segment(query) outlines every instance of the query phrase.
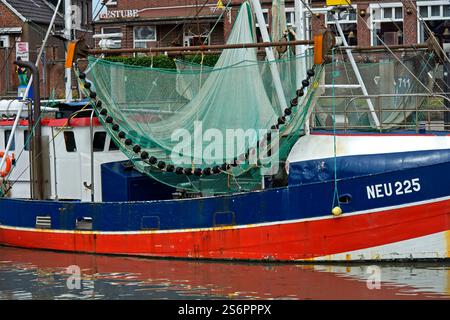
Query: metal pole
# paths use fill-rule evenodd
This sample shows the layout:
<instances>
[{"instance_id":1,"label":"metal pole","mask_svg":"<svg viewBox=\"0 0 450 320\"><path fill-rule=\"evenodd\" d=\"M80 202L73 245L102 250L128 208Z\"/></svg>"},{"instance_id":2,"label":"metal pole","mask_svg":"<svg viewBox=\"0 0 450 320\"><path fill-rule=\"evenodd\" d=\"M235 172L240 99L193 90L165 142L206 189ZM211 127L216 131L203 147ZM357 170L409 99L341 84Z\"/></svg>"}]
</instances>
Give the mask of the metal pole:
<instances>
[{"instance_id":1,"label":"metal pole","mask_svg":"<svg viewBox=\"0 0 450 320\"><path fill-rule=\"evenodd\" d=\"M33 162L33 151L31 147L32 145L31 137L33 129L32 121L31 121L33 117L32 114L32 104L29 100L27 104L28 108L28 138L29 160L30 164ZM33 194L33 188L34 184L33 181L35 181L34 166L30 165L29 170L30 178L30 198L32 198Z\"/></svg>"},{"instance_id":2,"label":"metal pole","mask_svg":"<svg viewBox=\"0 0 450 320\"><path fill-rule=\"evenodd\" d=\"M296 40L306 40L305 27L305 23L304 6L302 0L295 0L295 12ZM303 55L304 55L306 51L304 46L298 45L295 47L296 57L297 55L296 64L296 87L299 88L301 87L301 83L306 74L306 65L301 63L303 62L297 57ZM305 61L306 64L306 58Z\"/></svg>"},{"instance_id":3,"label":"metal pole","mask_svg":"<svg viewBox=\"0 0 450 320\"><path fill-rule=\"evenodd\" d=\"M54 130L52 126L51 128L52 138L53 156L54 175L55 194L55 200L58 200L58 191L57 184L58 186L57 177L57 165L56 154L55 139Z\"/></svg>"},{"instance_id":4,"label":"metal pole","mask_svg":"<svg viewBox=\"0 0 450 320\"><path fill-rule=\"evenodd\" d=\"M65 0L65 27L64 32L65 38L69 41L73 40L72 39L72 20L71 1L69 0ZM66 101L71 101L72 99L72 85L71 72L71 68L65 68L65 95ZM66 52L66 59L67 57L67 50Z\"/></svg>"},{"instance_id":5,"label":"metal pole","mask_svg":"<svg viewBox=\"0 0 450 320\"><path fill-rule=\"evenodd\" d=\"M94 160L93 141L93 118L95 114L95 110L93 109L91 113L90 120L90 153L91 159L90 163L91 167L91 183L90 187L91 193L91 201L93 202L95 201L95 197L94 180L95 180L94 175Z\"/></svg>"},{"instance_id":6,"label":"metal pole","mask_svg":"<svg viewBox=\"0 0 450 320\"><path fill-rule=\"evenodd\" d=\"M444 90L446 95L448 99L450 99L450 62L447 58L444 63L443 77L444 83ZM450 123L450 100L445 99L444 104L447 110L444 114L444 129L449 129ZM447 55L450 57L450 53L444 53Z\"/></svg>"},{"instance_id":7,"label":"metal pole","mask_svg":"<svg viewBox=\"0 0 450 320\"><path fill-rule=\"evenodd\" d=\"M51 31L58 12L58 10L62 0L59 0L56 6L50 23L38 54L35 65L37 67L38 65L46 44ZM23 104L21 104L17 112L17 116L14 121L10 136L4 152L6 155L9 151L20 119L20 115L23 110ZM29 92L29 90L33 81L33 76L31 76L23 97L23 100L25 100ZM6 157L3 157L0 163L0 168L2 168L6 160Z\"/></svg>"},{"instance_id":8,"label":"metal pole","mask_svg":"<svg viewBox=\"0 0 450 320\"><path fill-rule=\"evenodd\" d=\"M87 51L90 55L101 54L107 54L134 53L140 53L173 52L189 52L206 51L228 49L256 48L263 48L276 46L297 45L312 45L315 43L310 40L302 40L298 41L287 41L255 43L228 44L218 45L206 45L183 47L167 47L145 48L112 49L91 49Z\"/></svg>"},{"instance_id":9,"label":"metal pole","mask_svg":"<svg viewBox=\"0 0 450 320\"><path fill-rule=\"evenodd\" d=\"M352 53L351 49L345 49L346 53L348 57L358 82L364 95L367 96L368 92L355 61ZM373 106L372 102L369 98L366 100L373 120L377 128L380 128L380 123ZM338 18L335 17L335 24L337 28L339 34L342 39L343 43L345 47L348 47L348 44L343 32Z\"/></svg>"},{"instance_id":10,"label":"metal pole","mask_svg":"<svg viewBox=\"0 0 450 320\"><path fill-rule=\"evenodd\" d=\"M287 107L287 102L284 93L280 77L277 66L275 63L269 63L270 69L272 76L276 93L282 110ZM265 20L263 15L261 6L259 0L252 0L253 7L255 12L261 34L263 42L269 43L270 39L267 28ZM267 60L270 62L273 62L275 59L272 46L269 46L265 48Z\"/></svg>"}]
</instances>

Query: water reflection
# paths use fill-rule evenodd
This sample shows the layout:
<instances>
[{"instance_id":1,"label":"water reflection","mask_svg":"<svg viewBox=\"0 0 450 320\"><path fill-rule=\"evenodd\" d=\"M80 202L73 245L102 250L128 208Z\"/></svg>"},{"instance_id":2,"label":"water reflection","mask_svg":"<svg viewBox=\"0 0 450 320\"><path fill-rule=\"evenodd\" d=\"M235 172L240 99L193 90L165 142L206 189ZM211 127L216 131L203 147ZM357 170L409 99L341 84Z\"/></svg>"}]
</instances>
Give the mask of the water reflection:
<instances>
[{"instance_id":1,"label":"water reflection","mask_svg":"<svg viewBox=\"0 0 450 320\"><path fill-rule=\"evenodd\" d=\"M372 267L364 265L310 265L237 263L161 260L50 252L12 248L0 246L0 299L216 299L220 298L231 299L450 299L450 263L381 265ZM67 271L68 266L76 266L81 271L80 288L68 289L71 275ZM376 284L373 270L380 270L380 289L368 289Z\"/></svg>"}]
</instances>

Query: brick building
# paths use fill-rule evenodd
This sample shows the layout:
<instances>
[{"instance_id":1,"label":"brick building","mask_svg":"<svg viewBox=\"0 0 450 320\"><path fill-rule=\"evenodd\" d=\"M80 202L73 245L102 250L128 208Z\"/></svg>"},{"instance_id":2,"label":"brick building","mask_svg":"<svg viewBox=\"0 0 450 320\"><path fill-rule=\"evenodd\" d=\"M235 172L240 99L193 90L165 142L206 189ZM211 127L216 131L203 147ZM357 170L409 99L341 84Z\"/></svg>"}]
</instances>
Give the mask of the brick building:
<instances>
[{"instance_id":1,"label":"brick building","mask_svg":"<svg viewBox=\"0 0 450 320\"><path fill-rule=\"evenodd\" d=\"M35 0L31 1L15 0L0 0L0 96L16 96L18 81L13 63L19 55L26 60L35 61L55 9L56 0ZM61 37L64 27L63 6L62 4L55 21L54 33L49 38L40 64L41 90L41 97L48 97L55 88L57 97L63 96L64 86L64 69L65 43ZM86 33L91 34L90 25L92 18L92 0L72 0L73 24L73 30L74 34Z\"/></svg>"},{"instance_id":2,"label":"brick building","mask_svg":"<svg viewBox=\"0 0 450 320\"><path fill-rule=\"evenodd\" d=\"M186 46L204 44L222 44L226 40L242 0L149 0L109 0L106 5L107 10L100 15L100 19L94 22L95 34L122 33L122 38L115 38L117 48L129 48L177 46ZM261 0L264 14L269 21L270 15L271 0ZM294 0L285 0L288 7L288 23L292 23Z\"/></svg>"},{"instance_id":3,"label":"brick building","mask_svg":"<svg viewBox=\"0 0 450 320\"><path fill-rule=\"evenodd\" d=\"M378 1L352 0L353 11L342 21L343 30L346 37L350 44L365 46L381 45L383 42L387 44L411 44L422 43L428 38L427 29L424 25L424 22L437 37L442 36L450 27L450 0L431 0L427 1L405 0L395 1L389 0ZM318 30L325 25L334 28L334 23L330 15L326 13L324 1L312 0L312 7L315 17L311 18L311 22L312 30Z\"/></svg>"},{"instance_id":4,"label":"brick building","mask_svg":"<svg viewBox=\"0 0 450 320\"><path fill-rule=\"evenodd\" d=\"M225 41L230 30L240 4L243 0L224 0L220 1L225 7L218 6L219 0L111 0L107 4L107 9L95 23L95 33L122 33L122 39L116 37L117 48L128 48L195 45L201 43L219 44ZM350 44L365 46L382 44L380 40L388 44L407 44L420 43L426 40L428 36L424 27L419 21L418 16L425 21L429 28L437 35L443 34L449 26L450 14L450 0L433 0L427 1L405 0L394 1L390 0L381 0L376 2L363 0L352 0L353 11L342 22L344 32ZM329 15L324 0L309 0L311 10L305 10L307 18L306 26L309 31L310 36L325 27L334 28L334 23ZM295 24L294 5L294 0L285 0L286 6L286 19L288 24ZM272 1L268 0L261 0L263 11L269 29L271 18L270 9ZM419 14L416 13L415 6L417 6Z\"/></svg>"}]
</instances>

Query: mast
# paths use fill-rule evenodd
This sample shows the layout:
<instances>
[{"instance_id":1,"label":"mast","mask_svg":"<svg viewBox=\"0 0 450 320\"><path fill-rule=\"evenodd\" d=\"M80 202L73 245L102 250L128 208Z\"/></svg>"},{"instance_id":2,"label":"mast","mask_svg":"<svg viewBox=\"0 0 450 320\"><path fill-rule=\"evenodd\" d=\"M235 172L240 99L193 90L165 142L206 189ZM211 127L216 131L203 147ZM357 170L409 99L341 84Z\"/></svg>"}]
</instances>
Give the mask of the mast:
<instances>
[{"instance_id":1,"label":"mast","mask_svg":"<svg viewBox=\"0 0 450 320\"><path fill-rule=\"evenodd\" d=\"M65 2L65 15L64 13L65 24L64 35L69 43L72 39L72 18L71 1L69 0L64 0ZM71 101L72 99L72 89L71 68L65 68L65 97L66 101ZM67 58L67 50L66 52L66 60Z\"/></svg>"},{"instance_id":2,"label":"mast","mask_svg":"<svg viewBox=\"0 0 450 320\"><path fill-rule=\"evenodd\" d=\"M276 63L269 63L270 69L272 76L276 93L282 110L288 106L284 93L280 77ZM265 20L263 15L261 6L259 0L252 0L253 9L254 9L259 27L261 34L263 42L267 43L271 42L268 32ZM275 60L275 59L272 47L265 47L266 56L268 61L271 62Z\"/></svg>"},{"instance_id":3,"label":"mast","mask_svg":"<svg viewBox=\"0 0 450 320\"><path fill-rule=\"evenodd\" d=\"M295 0L295 23L296 31L295 29L296 36L296 40L306 40L305 20L304 7L302 0ZM305 46L297 45L295 48L295 53L297 57L296 62L296 87L299 88L301 87L301 83L306 73L306 65L302 64L300 59L298 59L298 56L304 55L306 51Z\"/></svg>"}]
</instances>

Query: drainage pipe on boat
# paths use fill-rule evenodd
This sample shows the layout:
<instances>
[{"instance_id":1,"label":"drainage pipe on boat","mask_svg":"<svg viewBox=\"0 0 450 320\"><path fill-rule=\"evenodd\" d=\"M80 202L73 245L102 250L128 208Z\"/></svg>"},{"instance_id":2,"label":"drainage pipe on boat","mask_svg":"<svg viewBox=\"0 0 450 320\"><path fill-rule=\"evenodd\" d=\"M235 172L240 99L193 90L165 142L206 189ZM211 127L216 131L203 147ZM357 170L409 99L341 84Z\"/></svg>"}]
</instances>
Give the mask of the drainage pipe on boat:
<instances>
[{"instance_id":1,"label":"drainage pipe on boat","mask_svg":"<svg viewBox=\"0 0 450 320\"><path fill-rule=\"evenodd\" d=\"M23 67L27 68L31 71L33 78L33 95L34 93L33 102L33 109L31 123L31 128L34 128L33 132L29 132L32 134L32 146L31 144L32 160L31 164L32 166L32 198L40 200L44 199L44 190L43 167L43 155L41 154L42 148L42 143L41 139L42 135L42 128L40 119L41 115L40 96L40 78L39 71L35 64L28 61L15 61L14 64Z\"/></svg>"},{"instance_id":2,"label":"drainage pipe on boat","mask_svg":"<svg viewBox=\"0 0 450 320\"><path fill-rule=\"evenodd\" d=\"M95 181L94 174L94 157L93 142L94 138L93 127L93 119L95 114L95 110L93 109L91 113L90 120L90 143L91 149L90 147L90 152L91 160L90 158L91 164L91 183L90 187L91 195L91 202L95 202L95 192L94 179Z\"/></svg>"}]
</instances>

